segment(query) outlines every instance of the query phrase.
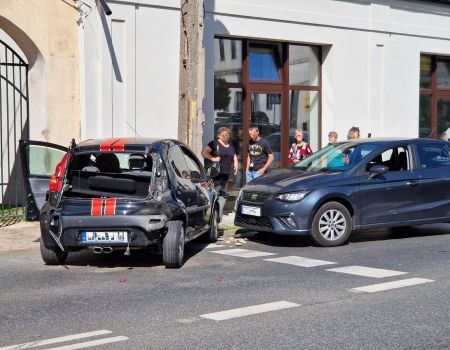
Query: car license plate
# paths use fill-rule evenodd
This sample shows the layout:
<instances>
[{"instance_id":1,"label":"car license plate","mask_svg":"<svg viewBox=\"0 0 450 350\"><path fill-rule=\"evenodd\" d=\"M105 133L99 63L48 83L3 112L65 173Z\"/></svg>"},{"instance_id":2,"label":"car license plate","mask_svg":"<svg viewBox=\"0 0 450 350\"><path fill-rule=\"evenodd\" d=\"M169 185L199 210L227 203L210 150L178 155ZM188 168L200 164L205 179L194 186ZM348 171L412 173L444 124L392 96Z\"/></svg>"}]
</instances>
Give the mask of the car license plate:
<instances>
[{"instance_id":1,"label":"car license plate","mask_svg":"<svg viewBox=\"0 0 450 350\"><path fill-rule=\"evenodd\" d=\"M241 213L247 215L256 216L260 217L261 215L261 209L260 207L256 207L244 205L242 205L241 208Z\"/></svg>"},{"instance_id":2,"label":"car license plate","mask_svg":"<svg viewBox=\"0 0 450 350\"><path fill-rule=\"evenodd\" d=\"M125 231L104 232L104 231L100 232L92 231L83 231L82 234L81 241L85 243L92 243L90 242L101 243L103 242L108 243L117 243L128 242L128 233Z\"/></svg>"}]
</instances>

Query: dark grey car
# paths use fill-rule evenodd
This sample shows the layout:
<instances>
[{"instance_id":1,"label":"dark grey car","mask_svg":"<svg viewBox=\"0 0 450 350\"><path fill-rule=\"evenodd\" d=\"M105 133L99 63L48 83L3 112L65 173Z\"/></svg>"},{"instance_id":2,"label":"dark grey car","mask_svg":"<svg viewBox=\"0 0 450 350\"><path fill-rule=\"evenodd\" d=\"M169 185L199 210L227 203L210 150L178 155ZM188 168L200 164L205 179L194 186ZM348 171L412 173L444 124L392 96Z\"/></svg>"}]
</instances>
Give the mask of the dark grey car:
<instances>
[{"instance_id":1,"label":"dark grey car","mask_svg":"<svg viewBox=\"0 0 450 350\"><path fill-rule=\"evenodd\" d=\"M351 233L355 229L417 225L429 223L450 223L450 142L427 139L367 139L349 141L326 147L301 162L293 169L277 170L244 186L238 198L235 224L241 227L287 235L310 235L319 246L337 246L347 241Z\"/></svg>"}]
</instances>

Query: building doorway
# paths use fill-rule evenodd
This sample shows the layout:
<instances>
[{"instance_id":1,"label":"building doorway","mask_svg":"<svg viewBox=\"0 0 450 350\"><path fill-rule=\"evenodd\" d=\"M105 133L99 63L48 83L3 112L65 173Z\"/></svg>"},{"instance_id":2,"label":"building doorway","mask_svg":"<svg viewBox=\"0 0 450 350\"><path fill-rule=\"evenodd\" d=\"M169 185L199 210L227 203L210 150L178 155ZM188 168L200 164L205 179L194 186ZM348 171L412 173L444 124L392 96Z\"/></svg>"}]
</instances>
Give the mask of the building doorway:
<instances>
[{"instance_id":1,"label":"building doorway","mask_svg":"<svg viewBox=\"0 0 450 350\"><path fill-rule=\"evenodd\" d=\"M244 169L246 168L247 150L249 138L248 127L253 124L259 127L261 136L267 140L273 150L275 159L272 168L285 168L289 165L287 160L290 145L295 141L294 136L296 128L303 130L306 141L311 144L314 151L320 149L321 47L316 46L279 42L226 38L215 38L214 53L214 135L219 127L226 126L231 129L232 143L238 155L239 163L239 171L232 189L239 189L245 182Z\"/></svg>"}]
</instances>

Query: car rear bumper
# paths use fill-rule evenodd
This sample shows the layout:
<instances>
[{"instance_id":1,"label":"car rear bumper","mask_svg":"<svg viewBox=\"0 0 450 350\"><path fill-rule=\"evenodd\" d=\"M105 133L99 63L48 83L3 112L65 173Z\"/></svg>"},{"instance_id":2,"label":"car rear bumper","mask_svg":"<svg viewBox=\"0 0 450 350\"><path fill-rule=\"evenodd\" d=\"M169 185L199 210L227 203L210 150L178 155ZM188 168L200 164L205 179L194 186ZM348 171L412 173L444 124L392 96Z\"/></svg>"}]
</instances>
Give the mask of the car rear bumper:
<instances>
[{"instance_id":1,"label":"car rear bumper","mask_svg":"<svg viewBox=\"0 0 450 350\"><path fill-rule=\"evenodd\" d=\"M59 223L56 224L44 216L41 219L41 230L44 243L46 247L57 245L49 232L50 228L58 236L58 232L62 232L60 240L64 248L74 249L93 246L126 247L142 248L159 243L161 236L161 231L164 229L168 218L164 215L119 215L115 216L62 216ZM109 242L111 241L82 242L82 233L85 231L110 232L128 232L128 242Z\"/></svg>"}]
</instances>

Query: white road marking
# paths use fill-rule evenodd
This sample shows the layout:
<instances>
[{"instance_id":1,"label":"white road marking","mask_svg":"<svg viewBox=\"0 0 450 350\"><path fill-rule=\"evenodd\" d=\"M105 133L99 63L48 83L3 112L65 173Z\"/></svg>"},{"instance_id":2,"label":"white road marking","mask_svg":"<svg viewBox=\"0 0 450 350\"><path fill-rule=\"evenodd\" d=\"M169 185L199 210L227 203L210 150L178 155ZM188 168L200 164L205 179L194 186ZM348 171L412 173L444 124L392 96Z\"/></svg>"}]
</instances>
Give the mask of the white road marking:
<instances>
[{"instance_id":1,"label":"white road marking","mask_svg":"<svg viewBox=\"0 0 450 350\"><path fill-rule=\"evenodd\" d=\"M11 350L31 348L46 345L53 344L61 342L65 342L85 338L101 335L113 333L108 330L99 330L97 331L87 332L54 338L21 344L13 345L0 348L0 350Z\"/></svg>"},{"instance_id":2,"label":"white road marking","mask_svg":"<svg viewBox=\"0 0 450 350\"><path fill-rule=\"evenodd\" d=\"M214 243L212 243L208 244L205 248L207 249L211 249L216 248L223 247L223 245Z\"/></svg>"},{"instance_id":3,"label":"white road marking","mask_svg":"<svg viewBox=\"0 0 450 350\"><path fill-rule=\"evenodd\" d=\"M290 308L297 307L301 305L285 301L279 301L270 303L256 305L234 309L213 313L200 315L200 317L214 320L219 321L262 313L280 310Z\"/></svg>"},{"instance_id":4,"label":"white road marking","mask_svg":"<svg viewBox=\"0 0 450 350\"><path fill-rule=\"evenodd\" d=\"M409 279L399 280L395 281L365 286L353 288L350 290L353 291L372 293L404 287L416 285L433 282L435 281L433 280L418 278L411 278Z\"/></svg>"},{"instance_id":5,"label":"white road marking","mask_svg":"<svg viewBox=\"0 0 450 350\"><path fill-rule=\"evenodd\" d=\"M119 336L115 337L107 338L97 340L80 343L63 346L54 348L46 349L47 350L70 350L86 348L116 342L128 340L130 338L123 336Z\"/></svg>"},{"instance_id":6,"label":"white road marking","mask_svg":"<svg viewBox=\"0 0 450 350\"><path fill-rule=\"evenodd\" d=\"M211 253L215 253L220 254L233 256L245 258L251 258L255 257L266 256L274 255L277 253L272 253L257 251L250 250L237 248L238 249L233 249L219 250L211 251Z\"/></svg>"},{"instance_id":7,"label":"white road marking","mask_svg":"<svg viewBox=\"0 0 450 350\"><path fill-rule=\"evenodd\" d=\"M330 269L326 269L329 271L349 274L363 276L367 277L380 278L395 276L399 275L408 274L405 272L390 270L374 268L361 266L345 266L347 267L342 267Z\"/></svg>"},{"instance_id":8,"label":"white road marking","mask_svg":"<svg viewBox=\"0 0 450 350\"><path fill-rule=\"evenodd\" d=\"M323 260L313 259L297 256L284 256L286 257L275 258L265 259L263 260L281 263L294 265L304 267L312 267L325 265L336 264L335 262L325 261Z\"/></svg>"}]
</instances>

